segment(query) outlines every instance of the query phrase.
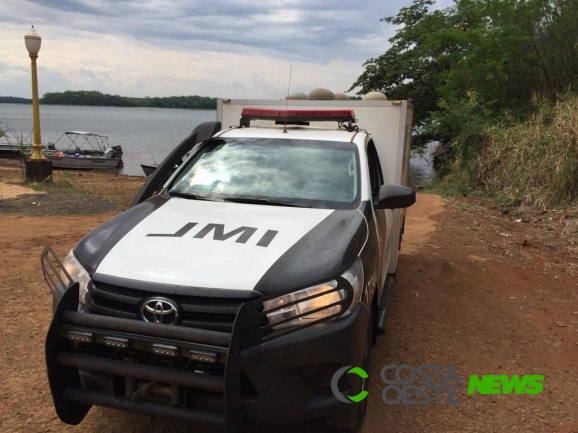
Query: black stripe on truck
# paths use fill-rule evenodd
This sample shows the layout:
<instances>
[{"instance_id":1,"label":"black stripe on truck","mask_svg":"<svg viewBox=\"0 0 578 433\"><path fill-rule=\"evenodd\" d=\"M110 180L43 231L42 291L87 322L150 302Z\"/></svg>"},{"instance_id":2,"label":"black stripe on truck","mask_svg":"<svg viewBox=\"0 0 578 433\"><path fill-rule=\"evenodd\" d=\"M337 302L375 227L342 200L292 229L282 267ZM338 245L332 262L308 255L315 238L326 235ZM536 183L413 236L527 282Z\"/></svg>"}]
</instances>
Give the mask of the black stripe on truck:
<instances>
[{"instance_id":1,"label":"black stripe on truck","mask_svg":"<svg viewBox=\"0 0 578 433\"><path fill-rule=\"evenodd\" d=\"M367 238L367 227L362 214L357 210L336 210L328 216L299 240L274 263L262 277L253 289L256 291L265 294L288 290L306 285L316 281L330 280L348 269L357 257Z\"/></svg>"},{"instance_id":2,"label":"black stripe on truck","mask_svg":"<svg viewBox=\"0 0 578 433\"><path fill-rule=\"evenodd\" d=\"M115 245L135 227L155 211L167 202L169 198L158 196L152 198L131 208L103 224L85 236L74 248L74 253L77 259L90 274L94 273L98 266Z\"/></svg>"}]
</instances>

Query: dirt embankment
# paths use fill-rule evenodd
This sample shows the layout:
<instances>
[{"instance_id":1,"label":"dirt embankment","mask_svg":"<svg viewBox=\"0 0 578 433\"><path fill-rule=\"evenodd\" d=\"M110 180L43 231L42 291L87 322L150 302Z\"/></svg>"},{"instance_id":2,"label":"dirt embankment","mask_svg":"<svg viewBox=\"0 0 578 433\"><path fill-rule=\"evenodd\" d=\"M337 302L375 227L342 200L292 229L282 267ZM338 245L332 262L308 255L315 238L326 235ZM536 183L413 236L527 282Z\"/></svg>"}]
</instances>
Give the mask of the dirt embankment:
<instances>
[{"instance_id":1,"label":"dirt embankment","mask_svg":"<svg viewBox=\"0 0 578 433\"><path fill-rule=\"evenodd\" d=\"M22 169L18 167L0 166L0 213L9 213L45 215L95 214L122 210L127 208L132 199L144 182L145 177L134 177L101 172L65 171L54 170L52 182L34 183L29 186L24 182ZM38 210L28 210L23 201L34 202L36 206L44 208L44 213ZM31 197L31 195L47 194L41 197ZM82 211L86 206L87 212Z\"/></svg>"},{"instance_id":2,"label":"dirt embankment","mask_svg":"<svg viewBox=\"0 0 578 433\"><path fill-rule=\"evenodd\" d=\"M447 202L437 196L420 194L416 205L409 210L404 241L386 334L380 337L373 352L368 415L362 432L567 432L578 432L578 278L576 254L570 241L559 233L569 233L567 225L563 230L545 215L542 222L515 222L516 218L467 200ZM0 316L2 349L0 353L0 432L80 431L85 432L214 432L218 430L94 407L80 427L65 426L56 417L47 383L44 362L44 337L51 317L51 298L40 273L39 255L45 245L51 245L63 256L85 234L111 217L113 212L99 215L59 216L0 215L0 242L4 254L0 260L0 298L5 311ZM455 364L463 380L471 374L545 374L544 391L541 395L460 395L461 405L385 405L381 399L380 369L386 364ZM93 191L87 196L108 199L122 210L143 182L116 176L84 174L68 178L77 191ZM285 428L256 427L254 431L328 432L321 421ZM8 178L0 169L0 182Z\"/></svg>"}]
</instances>

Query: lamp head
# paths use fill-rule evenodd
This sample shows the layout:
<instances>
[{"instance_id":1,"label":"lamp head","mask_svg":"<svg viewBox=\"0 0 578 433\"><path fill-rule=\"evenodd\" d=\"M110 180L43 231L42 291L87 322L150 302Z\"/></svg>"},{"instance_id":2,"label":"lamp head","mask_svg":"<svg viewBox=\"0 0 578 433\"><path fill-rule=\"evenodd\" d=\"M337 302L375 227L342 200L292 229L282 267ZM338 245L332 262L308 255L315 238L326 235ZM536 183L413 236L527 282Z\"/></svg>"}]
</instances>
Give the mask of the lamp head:
<instances>
[{"instance_id":1,"label":"lamp head","mask_svg":"<svg viewBox=\"0 0 578 433\"><path fill-rule=\"evenodd\" d=\"M37 33L32 24L31 28L25 36L24 38L26 47L30 55L37 55L40 49L41 45L41 37Z\"/></svg>"}]
</instances>

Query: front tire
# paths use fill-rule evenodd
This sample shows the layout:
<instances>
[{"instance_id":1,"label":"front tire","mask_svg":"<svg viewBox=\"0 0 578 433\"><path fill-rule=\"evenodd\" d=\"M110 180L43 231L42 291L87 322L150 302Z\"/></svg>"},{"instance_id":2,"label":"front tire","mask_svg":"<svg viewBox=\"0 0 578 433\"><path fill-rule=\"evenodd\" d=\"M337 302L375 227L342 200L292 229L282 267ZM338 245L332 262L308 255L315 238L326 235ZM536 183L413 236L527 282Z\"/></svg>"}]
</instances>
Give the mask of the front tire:
<instances>
[{"instance_id":1,"label":"front tire","mask_svg":"<svg viewBox=\"0 0 578 433\"><path fill-rule=\"evenodd\" d=\"M350 433L355 433L361 428L364 421L367 409L367 397L364 400L356 404L350 404L347 409L326 418L326 424L331 427L336 429L337 432ZM371 362L370 358L373 339L373 321L371 317L368 326L368 330L365 344L363 365L361 366L366 373L370 376L370 368ZM363 380L363 389L368 391L369 382L369 378Z\"/></svg>"}]
</instances>

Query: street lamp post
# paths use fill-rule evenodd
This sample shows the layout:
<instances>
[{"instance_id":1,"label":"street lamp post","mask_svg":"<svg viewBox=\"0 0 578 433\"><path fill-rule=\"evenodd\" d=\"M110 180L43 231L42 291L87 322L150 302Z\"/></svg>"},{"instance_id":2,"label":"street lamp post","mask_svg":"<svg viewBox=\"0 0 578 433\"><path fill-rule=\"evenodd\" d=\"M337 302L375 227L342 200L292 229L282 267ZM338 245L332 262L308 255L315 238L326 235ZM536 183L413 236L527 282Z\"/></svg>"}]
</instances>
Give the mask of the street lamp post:
<instances>
[{"instance_id":1,"label":"street lamp post","mask_svg":"<svg viewBox=\"0 0 578 433\"><path fill-rule=\"evenodd\" d=\"M26 162L26 181L44 181L52 175L52 162L44 157L42 150L41 140L39 103L37 74L36 61L41 44L41 38L37 33L33 25L24 38L26 47L31 60L32 86L33 124L33 153Z\"/></svg>"}]
</instances>

